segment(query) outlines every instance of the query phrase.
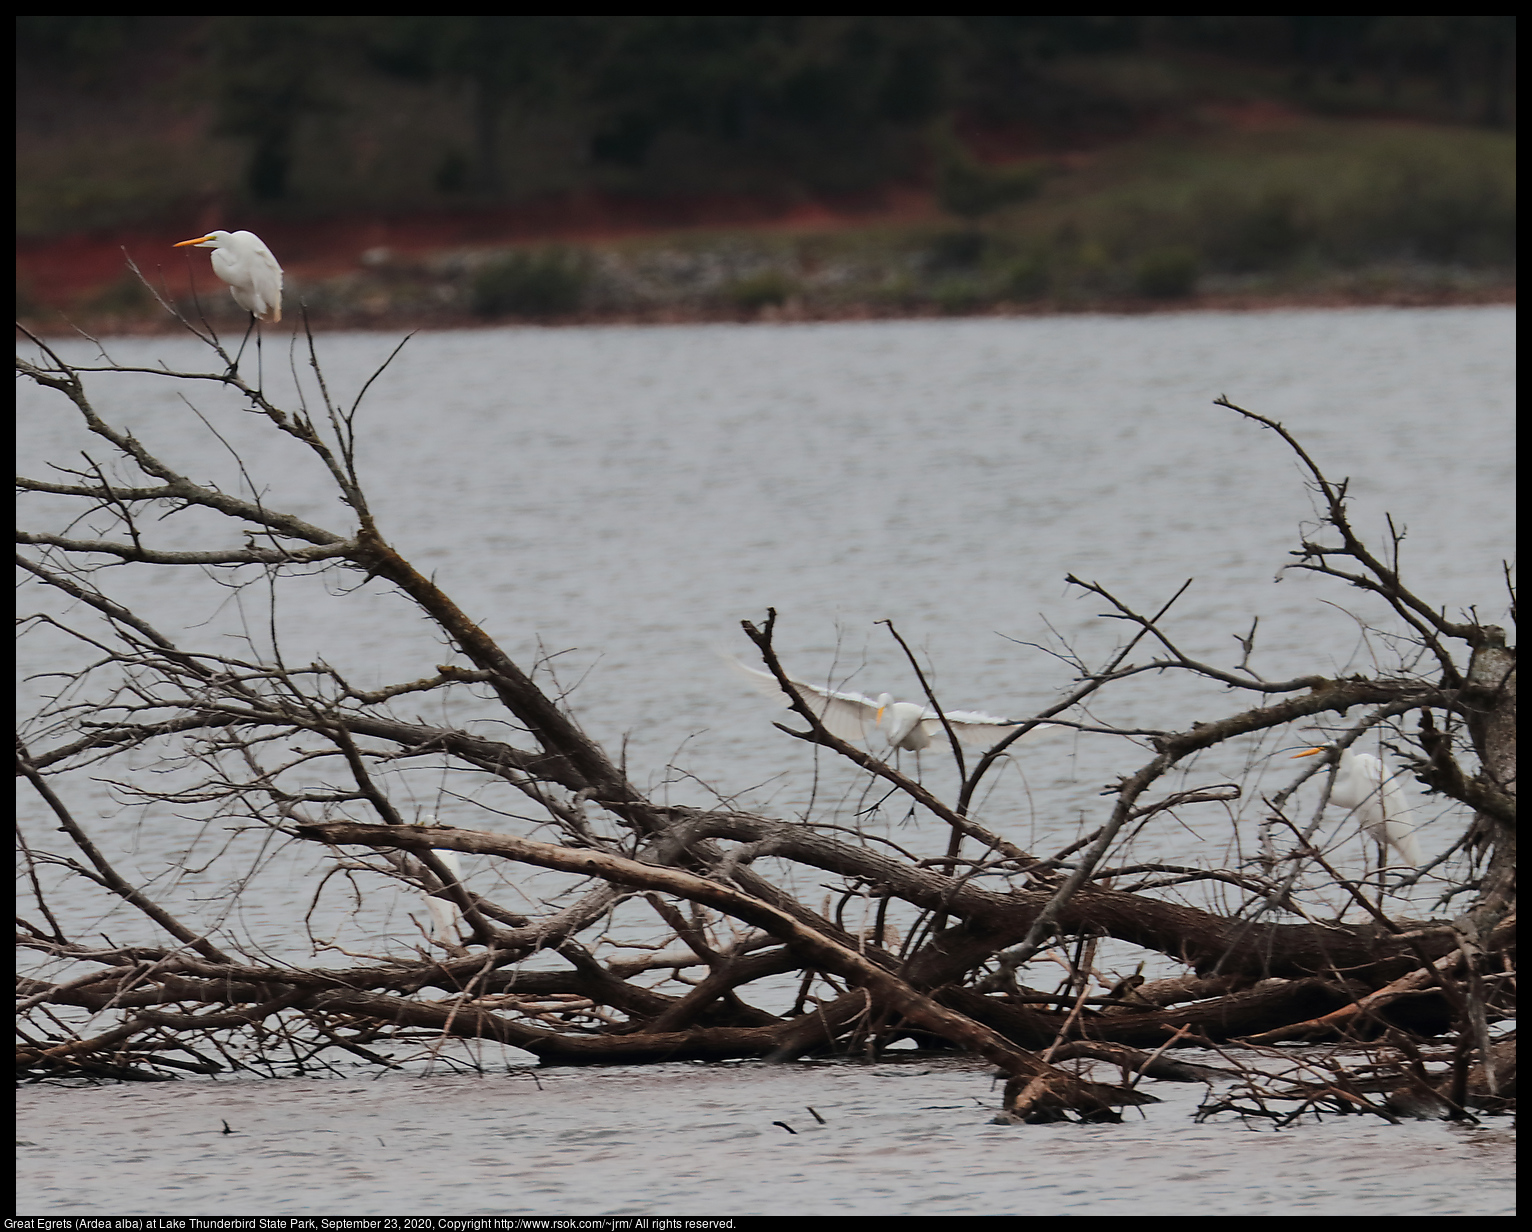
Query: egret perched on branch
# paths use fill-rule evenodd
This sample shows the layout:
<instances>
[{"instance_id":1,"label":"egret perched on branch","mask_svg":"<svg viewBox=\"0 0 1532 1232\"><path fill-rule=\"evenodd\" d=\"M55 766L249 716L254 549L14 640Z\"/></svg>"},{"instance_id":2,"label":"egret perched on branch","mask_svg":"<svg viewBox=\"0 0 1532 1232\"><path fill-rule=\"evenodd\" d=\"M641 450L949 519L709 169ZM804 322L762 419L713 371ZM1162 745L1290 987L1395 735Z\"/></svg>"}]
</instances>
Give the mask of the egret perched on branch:
<instances>
[{"instance_id":1,"label":"egret perched on branch","mask_svg":"<svg viewBox=\"0 0 1532 1232\"><path fill-rule=\"evenodd\" d=\"M1378 757L1346 748L1340 751L1328 800L1330 805L1351 810L1360 822L1362 829L1379 845L1380 861L1386 859L1387 848L1392 847L1405 862L1418 870L1425 862L1415 835L1413 811L1397 778ZM1298 758L1336 751L1334 744L1315 747L1294 755Z\"/></svg>"},{"instance_id":2,"label":"egret perched on branch","mask_svg":"<svg viewBox=\"0 0 1532 1232\"><path fill-rule=\"evenodd\" d=\"M918 703L894 702L890 694L884 692L875 699L858 693L834 691L789 678L826 730L844 741L862 741L874 727L883 729L888 747L917 752L944 738L941 718L936 711ZM966 743L988 747L1007 735L1004 729L1019 726L1018 721L974 711L948 710L943 712L956 737ZM787 707L793 703L774 677L725 655L732 667L744 674L758 691ZM1056 724L1041 724L1031 730L1024 739L1064 729Z\"/></svg>"},{"instance_id":3,"label":"egret perched on branch","mask_svg":"<svg viewBox=\"0 0 1532 1232\"><path fill-rule=\"evenodd\" d=\"M267 245L250 231L231 232L218 230L201 237L177 243L175 247L193 246L213 249L211 264L216 275L229 286L232 297L240 306L260 320L280 321L283 272Z\"/></svg>"}]
</instances>

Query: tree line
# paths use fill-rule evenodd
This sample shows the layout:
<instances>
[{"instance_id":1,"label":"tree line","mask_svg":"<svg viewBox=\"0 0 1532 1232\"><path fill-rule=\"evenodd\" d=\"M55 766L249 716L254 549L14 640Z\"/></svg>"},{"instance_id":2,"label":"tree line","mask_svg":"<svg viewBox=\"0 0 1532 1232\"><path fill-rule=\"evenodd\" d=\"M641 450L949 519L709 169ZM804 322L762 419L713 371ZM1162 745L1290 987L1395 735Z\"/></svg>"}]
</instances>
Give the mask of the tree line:
<instances>
[{"instance_id":1,"label":"tree line","mask_svg":"<svg viewBox=\"0 0 1532 1232\"><path fill-rule=\"evenodd\" d=\"M357 175L350 204L376 208L434 200L500 200L550 182L628 192L709 190L855 192L923 170L930 162L933 125L1023 126L1046 146L1129 132L1167 107L1185 109L1213 97L1276 96L1323 110L1395 108L1468 123L1505 127L1513 114L1515 17L1339 16L1268 17L740 16L145 17L105 15L17 18L23 95L64 91L106 106L128 94L173 95L207 115L212 134L238 150L218 188L267 207L316 199L298 152L315 128L339 129L349 143L384 147L376 166ZM443 107L427 160L416 159L393 113L419 105L428 93ZM1174 90L1128 82L1157 76L1181 80ZM404 181L387 164L410 162Z\"/></svg>"}]
</instances>

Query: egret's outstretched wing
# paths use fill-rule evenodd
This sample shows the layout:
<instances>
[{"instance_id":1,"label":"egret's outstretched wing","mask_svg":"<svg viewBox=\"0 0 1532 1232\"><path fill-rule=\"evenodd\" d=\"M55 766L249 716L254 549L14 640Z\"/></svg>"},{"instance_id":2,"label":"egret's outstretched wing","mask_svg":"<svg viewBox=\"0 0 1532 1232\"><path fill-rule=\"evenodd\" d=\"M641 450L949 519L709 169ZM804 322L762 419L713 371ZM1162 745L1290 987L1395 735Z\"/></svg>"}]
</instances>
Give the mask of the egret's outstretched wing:
<instances>
[{"instance_id":1,"label":"egret's outstretched wing","mask_svg":"<svg viewBox=\"0 0 1532 1232\"><path fill-rule=\"evenodd\" d=\"M789 678L827 730L842 740L860 742L875 725L878 707L874 700L857 693L834 691ZM724 656L725 660L760 692L785 708L791 706L791 700L771 674L749 667L731 656Z\"/></svg>"},{"instance_id":2,"label":"egret's outstretched wing","mask_svg":"<svg viewBox=\"0 0 1532 1232\"><path fill-rule=\"evenodd\" d=\"M914 703L893 703L886 692L876 699L858 693L834 691L789 678L829 732L846 741L860 741L880 724L889 745L917 752L944 738L940 717L930 708ZM964 742L987 748L998 741L1019 722L979 711L955 710L945 713L955 735ZM785 707L792 703L771 674L748 666L726 654L721 656L760 692ZM1068 729L1055 724L1042 724L1027 733L1026 740Z\"/></svg>"},{"instance_id":3,"label":"egret's outstretched wing","mask_svg":"<svg viewBox=\"0 0 1532 1232\"><path fill-rule=\"evenodd\" d=\"M988 747L1003 739L1010 729L1020 725L1018 721L974 711L957 710L945 712L947 720L958 739L972 745ZM1045 735L1058 733L1068 729L1056 724L1040 724L1021 738L1024 742ZM939 716L929 711L923 722L932 740L941 739L943 732Z\"/></svg>"}]
</instances>

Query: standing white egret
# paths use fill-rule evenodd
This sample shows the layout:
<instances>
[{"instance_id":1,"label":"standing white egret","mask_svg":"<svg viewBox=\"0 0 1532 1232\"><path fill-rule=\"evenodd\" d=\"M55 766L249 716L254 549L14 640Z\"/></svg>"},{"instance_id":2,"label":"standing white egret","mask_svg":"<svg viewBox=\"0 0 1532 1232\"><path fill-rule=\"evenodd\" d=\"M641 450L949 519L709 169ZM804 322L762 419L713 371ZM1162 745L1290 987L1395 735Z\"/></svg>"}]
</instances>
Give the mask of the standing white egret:
<instances>
[{"instance_id":1,"label":"standing white egret","mask_svg":"<svg viewBox=\"0 0 1532 1232\"><path fill-rule=\"evenodd\" d=\"M232 297L240 306L260 320L280 322L283 272L267 245L254 234L247 231L230 232L218 230L201 237L177 243L175 247L193 246L213 249L211 264L216 275L229 286Z\"/></svg>"},{"instance_id":2,"label":"standing white egret","mask_svg":"<svg viewBox=\"0 0 1532 1232\"><path fill-rule=\"evenodd\" d=\"M1378 757L1346 748L1340 752L1331 787L1328 804L1353 811L1363 829L1378 845L1381 864L1390 846L1406 862L1418 870L1425 862L1415 834L1413 811L1397 778ZM1298 758L1334 751L1337 745L1324 745L1293 755Z\"/></svg>"},{"instance_id":3,"label":"standing white egret","mask_svg":"<svg viewBox=\"0 0 1532 1232\"><path fill-rule=\"evenodd\" d=\"M883 728L888 747L917 752L944 738L941 718L936 711L918 703L894 702L890 694L884 692L875 699L858 693L834 691L789 678L824 726L832 734L845 741L861 741L875 727ZM1004 737L1006 728L1018 726L1018 721L974 711L948 710L943 712L955 735L966 743L988 747ZM788 708L793 702L774 677L726 656L728 662L760 692ZM1024 739L1064 729L1056 724L1041 724L1031 730Z\"/></svg>"},{"instance_id":4,"label":"standing white egret","mask_svg":"<svg viewBox=\"0 0 1532 1232\"><path fill-rule=\"evenodd\" d=\"M455 901L432 894L424 894L424 900L433 920L432 940L445 945L456 945L461 941L456 927L462 916L462 910ZM443 864L451 875L452 882L461 884L461 867L455 852L449 849L433 849L433 853Z\"/></svg>"}]
</instances>

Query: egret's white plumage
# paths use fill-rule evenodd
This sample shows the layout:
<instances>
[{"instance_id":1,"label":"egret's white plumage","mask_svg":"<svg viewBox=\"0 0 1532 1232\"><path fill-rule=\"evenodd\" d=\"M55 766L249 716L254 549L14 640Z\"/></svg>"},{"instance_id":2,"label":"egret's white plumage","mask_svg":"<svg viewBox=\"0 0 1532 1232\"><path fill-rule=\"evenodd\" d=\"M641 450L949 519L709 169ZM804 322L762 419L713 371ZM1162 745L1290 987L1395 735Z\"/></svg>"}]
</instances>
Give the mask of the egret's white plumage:
<instances>
[{"instance_id":1,"label":"egret's white plumage","mask_svg":"<svg viewBox=\"0 0 1532 1232\"><path fill-rule=\"evenodd\" d=\"M789 678L828 732L845 741L861 741L875 728L881 728L890 748L919 751L946 737L937 711L917 703L893 701L891 695L884 692L874 699L858 693L834 691ZM943 712L955 735L964 742L988 747L1007 735L1004 729L1017 726L1018 721L975 711L949 710ZM726 655L727 661L762 693L788 708L793 702L771 674L750 667ZM1026 738L1063 730L1058 724L1040 724L1027 733Z\"/></svg>"},{"instance_id":2,"label":"egret's white plumage","mask_svg":"<svg viewBox=\"0 0 1532 1232\"><path fill-rule=\"evenodd\" d=\"M1363 830L1384 850L1390 847L1406 862L1416 869L1426 863L1414 833L1416 825L1404 788L1382 760L1368 753L1355 753L1348 748L1341 751L1334 774L1328 804L1349 810L1358 818ZM1309 749L1293 756L1306 757L1332 751L1337 746L1327 745Z\"/></svg>"},{"instance_id":3,"label":"egret's white plumage","mask_svg":"<svg viewBox=\"0 0 1532 1232\"><path fill-rule=\"evenodd\" d=\"M458 944L460 940L457 927L462 915L461 910L455 901L426 893L424 900L433 920L432 939L438 943L452 945ZM461 867L455 852L449 849L433 849L433 853L449 871L453 882L461 882Z\"/></svg>"},{"instance_id":4,"label":"egret's white plumage","mask_svg":"<svg viewBox=\"0 0 1532 1232\"><path fill-rule=\"evenodd\" d=\"M218 229L202 237L176 243L175 247L193 246L212 249L211 264L216 275L229 286L232 297L243 308L261 320L280 322L283 272L267 245L250 231L229 232Z\"/></svg>"}]
</instances>

